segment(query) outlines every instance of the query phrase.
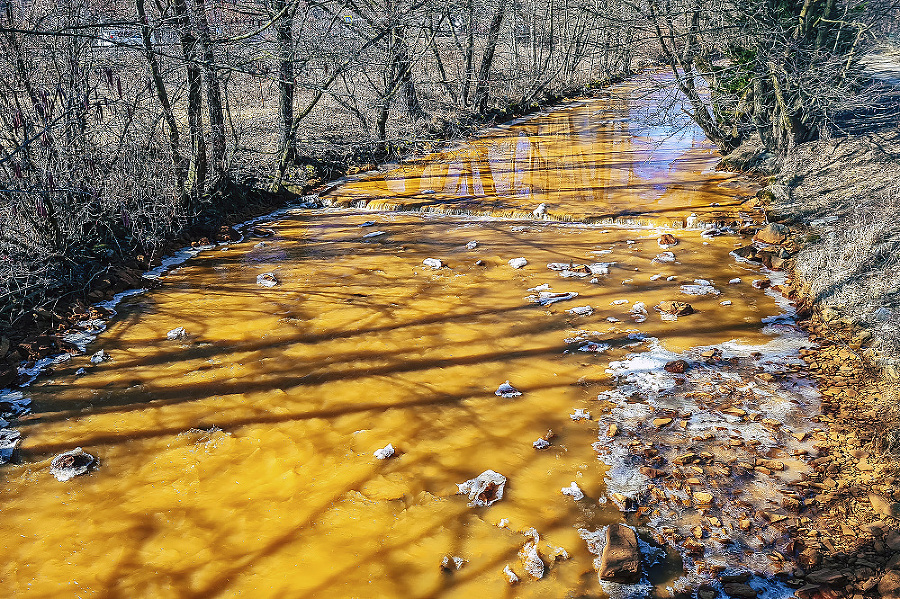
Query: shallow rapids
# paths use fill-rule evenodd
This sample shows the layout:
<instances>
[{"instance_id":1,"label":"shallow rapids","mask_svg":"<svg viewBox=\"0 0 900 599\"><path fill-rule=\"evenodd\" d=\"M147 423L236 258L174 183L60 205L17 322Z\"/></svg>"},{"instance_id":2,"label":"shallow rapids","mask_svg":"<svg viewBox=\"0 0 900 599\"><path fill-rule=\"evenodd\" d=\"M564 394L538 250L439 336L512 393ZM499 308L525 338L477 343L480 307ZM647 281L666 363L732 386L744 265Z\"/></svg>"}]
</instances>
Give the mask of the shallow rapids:
<instances>
[{"instance_id":1,"label":"shallow rapids","mask_svg":"<svg viewBox=\"0 0 900 599\"><path fill-rule=\"evenodd\" d=\"M789 523L801 524L781 503L801 474L815 434L816 393L790 370L804 339L791 327L791 308L779 294L757 282L768 275L729 254L748 239L683 228L693 212L699 221L748 222L736 207L752 187L732 174L711 171L717 159L694 131L672 135L631 122L627 85L604 99L586 101L491 132L451 151L348 183L328 196L335 209L291 209L262 224L274 234L207 250L164 275L160 288L127 298L89 350L26 389L33 413L14 423L22 435L19 463L0 468L0 531L6 557L0 572L13 597L153 597L553 597L671 593L725 570L774 571ZM611 522L635 525L645 547L646 578L635 586L600 583L589 538ZM471 507L456 486L488 470L508 478L502 498L489 507ZM63 483L48 474L52 456L79 447L100 459L98 468ZM541 580L529 575L519 554L530 541L545 569ZM691 303L695 313L674 317L653 309L667 299ZM750 583L777 598L779 585L757 577ZM507 380L522 395L504 398L494 392ZM687 360L687 373L667 372L666 363ZM662 233L674 234L678 245L659 247ZM396 453L382 460L373 455L389 443ZM543 202L547 217L529 216ZM89 361L101 348L110 359ZM520 580L511 586L505 567Z\"/></svg>"}]
</instances>

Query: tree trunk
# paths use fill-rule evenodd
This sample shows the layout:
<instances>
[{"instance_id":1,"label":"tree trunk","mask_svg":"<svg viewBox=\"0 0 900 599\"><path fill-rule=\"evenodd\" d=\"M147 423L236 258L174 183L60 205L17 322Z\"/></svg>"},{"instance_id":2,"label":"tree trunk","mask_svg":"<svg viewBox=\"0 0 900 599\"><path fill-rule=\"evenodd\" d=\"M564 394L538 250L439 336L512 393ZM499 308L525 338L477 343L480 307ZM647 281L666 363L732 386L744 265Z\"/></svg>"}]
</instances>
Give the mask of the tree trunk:
<instances>
[{"instance_id":1,"label":"tree trunk","mask_svg":"<svg viewBox=\"0 0 900 599\"><path fill-rule=\"evenodd\" d=\"M286 10L286 0L273 0L273 13L282 15L276 25L277 37L277 48L279 64L279 114L280 118L279 145L293 160L295 153L294 141L291 135L293 124L293 109L295 89L293 53L293 31L294 15L293 10Z\"/></svg>"},{"instance_id":2,"label":"tree trunk","mask_svg":"<svg viewBox=\"0 0 900 599\"><path fill-rule=\"evenodd\" d=\"M219 185L224 182L227 177L225 161L226 145L225 123L221 89L212 48L212 44L206 11L205 0L194 0L199 46L202 59L201 64L206 90L206 98L212 146L211 153L213 172L215 178L214 185Z\"/></svg>"},{"instance_id":3,"label":"tree trunk","mask_svg":"<svg viewBox=\"0 0 900 599\"><path fill-rule=\"evenodd\" d=\"M153 48L150 25L146 13L144 0L136 0L136 7L140 23L142 40L146 59L151 72L151 77L157 97L163 112L163 117L167 127L171 157L176 177L177 192L183 203L186 199L185 178L186 167L184 158L181 154L180 147L179 131L165 84L162 78L157 58Z\"/></svg>"},{"instance_id":4,"label":"tree trunk","mask_svg":"<svg viewBox=\"0 0 900 599\"><path fill-rule=\"evenodd\" d=\"M185 0L173 0L173 5L186 72L187 84L187 112L189 132L191 143L191 159L186 184L187 191L196 198L201 194L205 185L208 166L202 112L202 75L198 66L197 41L192 28Z\"/></svg>"},{"instance_id":5,"label":"tree trunk","mask_svg":"<svg viewBox=\"0 0 900 599\"><path fill-rule=\"evenodd\" d=\"M486 110L488 95L487 85L490 71L505 12L506 3L504 0L500 0L492 19L489 30L486 45L480 66L478 74L474 96L474 102L476 110L483 113Z\"/></svg>"}]
</instances>

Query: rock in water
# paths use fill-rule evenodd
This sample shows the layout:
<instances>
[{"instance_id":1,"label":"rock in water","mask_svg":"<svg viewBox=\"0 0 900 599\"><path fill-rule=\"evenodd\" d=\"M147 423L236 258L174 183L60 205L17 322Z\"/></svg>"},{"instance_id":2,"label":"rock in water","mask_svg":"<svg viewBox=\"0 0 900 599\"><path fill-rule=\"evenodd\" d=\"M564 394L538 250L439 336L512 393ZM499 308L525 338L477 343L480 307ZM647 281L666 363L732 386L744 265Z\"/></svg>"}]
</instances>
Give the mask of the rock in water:
<instances>
[{"instance_id":1,"label":"rock in water","mask_svg":"<svg viewBox=\"0 0 900 599\"><path fill-rule=\"evenodd\" d=\"M273 273L263 273L258 275L256 281L259 286L270 288L278 285L278 281Z\"/></svg>"},{"instance_id":2,"label":"rock in water","mask_svg":"<svg viewBox=\"0 0 900 599\"><path fill-rule=\"evenodd\" d=\"M522 394L521 392L511 385L508 379L505 383L501 384L495 392L495 395L505 398L511 398L521 396Z\"/></svg>"},{"instance_id":3,"label":"rock in water","mask_svg":"<svg viewBox=\"0 0 900 599\"><path fill-rule=\"evenodd\" d=\"M583 499L585 495L576 482L572 482L569 487L565 487L561 489L561 493L564 495L570 496L576 501Z\"/></svg>"},{"instance_id":4,"label":"rock in water","mask_svg":"<svg viewBox=\"0 0 900 599\"><path fill-rule=\"evenodd\" d=\"M604 548L598 573L601 580L619 583L632 584L638 582L642 575L641 556L635 532L629 527L619 524L610 524L606 532L606 544Z\"/></svg>"},{"instance_id":5,"label":"rock in water","mask_svg":"<svg viewBox=\"0 0 900 599\"><path fill-rule=\"evenodd\" d=\"M545 571L545 566L537 550L537 546L540 540L538 533L534 528L530 528L523 533L532 537L532 540L528 541L519 552L520 561L526 573L536 580L542 579Z\"/></svg>"},{"instance_id":6,"label":"rock in water","mask_svg":"<svg viewBox=\"0 0 900 599\"><path fill-rule=\"evenodd\" d=\"M516 269L520 269L527 265L528 261L523 257L518 257L520 258L515 258L511 259L508 263L512 268Z\"/></svg>"},{"instance_id":7,"label":"rock in water","mask_svg":"<svg viewBox=\"0 0 900 599\"><path fill-rule=\"evenodd\" d=\"M783 243L787 238L790 230L787 226L777 223L770 223L757 232L753 239L754 241L773 245Z\"/></svg>"},{"instance_id":8,"label":"rock in water","mask_svg":"<svg viewBox=\"0 0 900 599\"><path fill-rule=\"evenodd\" d=\"M692 314L694 313L694 309L689 303L677 301L670 301L666 300L659 303L655 308L658 311L665 314L680 316Z\"/></svg>"},{"instance_id":9,"label":"rock in water","mask_svg":"<svg viewBox=\"0 0 900 599\"><path fill-rule=\"evenodd\" d=\"M468 507L484 507L489 506L498 501L502 498L506 481L506 477L492 470L486 470L476 478L468 480L461 484L457 484L458 490L458 494L467 494L470 500Z\"/></svg>"},{"instance_id":10,"label":"rock in water","mask_svg":"<svg viewBox=\"0 0 900 599\"><path fill-rule=\"evenodd\" d=\"M0 432L0 464L4 464L11 460L17 448L20 441L21 435L18 431L10 429L2 429Z\"/></svg>"},{"instance_id":11,"label":"rock in water","mask_svg":"<svg viewBox=\"0 0 900 599\"><path fill-rule=\"evenodd\" d=\"M90 468L96 464L96 458L82 450L79 446L78 448L58 455L52 460L50 468L50 473L61 482L67 481L76 476L86 473Z\"/></svg>"},{"instance_id":12,"label":"rock in water","mask_svg":"<svg viewBox=\"0 0 900 599\"><path fill-rule=\"evenodd\" d=\"M657 242L660 248L665 249L671 248L678 244L678 240L673 235L669 234L663 234L658 238Z\"/></svg>"},{"instance_id":13,"label":"rock in water","mask_svg":"<svg viewBox=\"0 0 900 599\"><path fill-rule=\"evenodd\" d=\"M171 340L184 339L187 335L186 329L183 327L178 327L167 332L167 339Z\"/></svg>"},{"instance_id":14,"label":"rock in water","mask_svg":"<svg viewBox=\"0 0 900 599\"><path fill-rule=\"evenodd\" d=\"M423 260L423 265L430 267L433 269L439 269L444 266L443 262L439 259L433 258L427 258Z\"/></svg>"},{"instance_id":15,"label":"rock in water","mask_svg":"<svg viewBox=\"0 0 900 599\"><path fill-rule=\"evenodd\" d=\"M376 459L383 460L393 456L395 452L393 446L389 442L385 447L375 451L373 455Z\"/></svg>"}]
</instances>

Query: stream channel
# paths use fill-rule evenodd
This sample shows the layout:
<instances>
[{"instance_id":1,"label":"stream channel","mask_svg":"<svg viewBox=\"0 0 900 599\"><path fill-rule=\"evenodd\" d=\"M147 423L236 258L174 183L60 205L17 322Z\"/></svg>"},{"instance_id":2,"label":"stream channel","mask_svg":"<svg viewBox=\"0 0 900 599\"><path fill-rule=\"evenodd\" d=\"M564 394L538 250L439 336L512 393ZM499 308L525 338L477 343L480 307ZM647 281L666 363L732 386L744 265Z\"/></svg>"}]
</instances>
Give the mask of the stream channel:
<instances>
[{"instance_id":1,"label":"stream channel","mask_svg":"<svg viewBox=\"0 0 900 599\"><path fill-rule=\"evenodd\" d=\"M247 225L243 241L181 253L150 274L161 284L145 293L124 294L111 320L84 322L86 354L53 364L54 373L0 399L32 403L13 426L22 434L18 460L0 469L0 577L8 597L532 597L671 596L727 573L754 571L749 584L767 598L791 595L774 574L783 570L789 529L805 523L790 507L817 434L818 393L799 372L797 353L808 340L793 324L791 303L757 280L779 284L778 276L730 254L750 241L734 231L760 217L739 207L757 189L743 176L714 170L718 158L696 127L650 125L658 99L638 81L498 127L441 152L343 181L321 196L324 208L291 207ZM644 575L634 585L600 582L597 571L606 526L619 523L634 527L641 539ZM487 507L472 506L456 486L489 470L507 478L501 499ZM53 456L78 447L99 458L93 471L61 483L48 472ZM695 313L675 317L653 308L666 300L689 302ZM688 362L684 374L664 369L676 359ZM383 460L373 455L389 443L395 454ZM497 395L506 381L521 395ZM663 234L675 236L678 245L660 247Z\"/></svg>"}]
</instances>

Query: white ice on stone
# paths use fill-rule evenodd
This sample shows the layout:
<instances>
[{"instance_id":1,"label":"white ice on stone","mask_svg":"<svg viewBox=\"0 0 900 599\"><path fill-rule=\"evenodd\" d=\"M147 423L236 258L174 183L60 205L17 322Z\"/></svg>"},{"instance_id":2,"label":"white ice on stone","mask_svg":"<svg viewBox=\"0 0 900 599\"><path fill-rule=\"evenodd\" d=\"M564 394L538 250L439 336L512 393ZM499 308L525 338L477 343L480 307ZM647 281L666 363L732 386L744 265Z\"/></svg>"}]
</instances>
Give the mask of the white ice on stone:
<instances>
[{"instance_id":1,"label":"white ice on stone","mask_svg":"<svg viewBox=\"0 0 900 599\"><path fill-rule=\"evenodd\" d=\"M506 565L503 570L503 572L506 577L509 584L516 584L519 580L518 576L513 572L509 565Z\"/></svg>"},{"instance_id":2,"label":"white ice on stone","mask_svg":"<svg viewBox=\"0 0 900 599\"><path fill-rule=\"evenodd\" d=\"M550 446L550 444L547 440L543 438L539 438L532 444L535 449L541 450L546 448Z\"/></svg>"},{"instance_id":3,"label":"white ice on stone","mask_svg":"<svg viewBox=\"0 0 900 599\"><path fill-rule=\"evenodd\" d=\"M515 269L520 269L527 265L528 261L523 257L515 258L508 261L509 266Z\"/></svg>"},{"instance_id":4,"label":"white ice on stone","mask_svg":"<svg viewBox=\"0 0 900 599\"><path fill-rule=\"evenodd\" d=\"M532 288L527 289L529 290L527 291L538 292L543 291L547 291L551 289L551 286L548 284L542 284Z\"/></svg>"},{"instance_id":5,"label":"white ice on stone","mask_svg":"<svg viewBox=\"0 0 900 599\"><path fill-rule=\"evenodd\" d=\"M599 353L608 350L611 346L608 344L597 342L589 342L579 347L578 346L578 351L584 352L595 353Z\"/></svg>"},{"instance_id":6,"label":"white ice on stone","mask_svg":"<svg viewBox=\"0 0 900 599\"><path fill-rule=\"evenodd\" d=\"M375 231L368 233L364 235L363 236L364 239L379 237L388 234L386 233L388 232L379 230L380 231Z\"/></svg>"},{"instance_id":7,"label":"white ice on stone","mask_svg":"<svg viewBox=\"0 0 900 599\"><path fill-rule=\"evenodd\" d=\"M701 279L697 279L694 284L685 284L681 285L681 290L682 294L699 296L710 295L719 295L721 292L713 286L707 281Z\"/></svg>"},{"instance_id":8,"label":"white ice on stone","mask_svg":"<svg viewBox=\"0 0 900 599\"><path fill-rule=\"evenodd\" d=\"M495 395L505 398L509 398L518 397L523 393L511 385L509 380L508 380L500 385L496 391L495 390Z\"/></svg>"},{"instance_id":9,"label":"white ice on stone","mask_svg":"<svg viewBox=\"0 0 900 599\"><path fill-rule=\"evenodd\" d=\"M535 295L529 295L524 299L542 306L546 306L561 301L572 299L578 296L578 292L555 292L543 291Z\"/></svg>"},{"instance_id":10,"label":"white ice on stone","mask_svg":"<svg viewBox=\"0 0 900 599\"><path fill-rule=\"evenodd\" d=\"M609 267L615 264L615 261L610 263L593 263L587 266L590 271L592 275L600 276L609 274Z\"/></svg>"},{"instance_id":11,"label":"white ice on stone","mask_svg":"<svg viewBox=\"0 0 900 599\"><path fill-rule=\"evenodd\" d=\"M616 323L621 322L620 319L610 316L606 318L607 321L611 323Z\"/></svg>"},{"instance_id":12,"label":"white ice on stone","mask_svg":"<svg viewBox=\"0 0 900 599\"><path fill-rule=\"evenodd\" d=\"M724 300L720 302L720 305L724 306L728 306L732 305L732 301L730 300Z\"/></svg>"},{"instance_id":13,"label":"white ice on stone","mask_svg":"<svg viewBox=\"0 0 900 599\"><path fill-rule=\"evenodd\" d=\"M394 455L395 451L391 443L389 443L384 447L375 451L373 455L376 459L383 460L388 458Z\"/></svg>"},{"instance_id":14,"label":"white ice on stone","mask_svg":"<svg viewBox=\"0 0 900 599\"><path fill-rule=\"evenodd\" d=\"M100 350L91 356L90 361L93 364L99 364L105 361L111 360L111 357L104 350Z\"/></svg>"},{"instance_id":15,"label":"white ice on stone","mask_svg":"<svg viewBox=\"0 0 900 599\"><path fill-rule=\"evenodd\" d=\"M187 330L183 327L178 327L169 331L168 331L166 336L168 340L173 340L186 338L187 334Z\"/></svg>"},{"instance_id":16,"label":"white ice on stone","mask_svg":"<svg viewBox=\"0 0 900 599\"><path fill-rule=\"evenodd\" d=\"M545 203L540 203L536 209L531 213L536 217L541 218L547 215L548 213L547 207Z\"/></svg>"},{"instance_id":17,"label":"white ice on stone","mask_svg":"<svg viewBox=\"0 0 900 599\"><path fill-rule=\"evenodd\" d=\"M507 481L506 477L492 470L486 470L474 479L467 480L463 483L457 484L458 490L457 494L467 495L470 500L468 507L484 507L489 506L502 499L504 488Z\"/></svg>"},{"instance_id":18,"label":"white ice on stone","mask_svg":"<svg viewBox=\"0 0 900 599\"><path fill-rule=\"evenodd\" d=\"M576 408L570 416L571 420L575 421L582 420L591 420L591 416L590 412L580 408Z\"/></svg>"},{"instance_id":19,"label":"white ice on stone","mask_svg":"<svg viewBox=\"0 0 900 599\"><path fill-rule=\"evenodd\" d=\"M656 255L652 262L665 263L671 263L676 261L676 255L672 252L663 252Z\"/></svg>"},{"instance_id":20,"label":"white ice on stone","mask_svg":"<svg viewBox=\"0 0 900 599\"><path fill-rule=\"evenodd\" d=\"M646 304L643 302L635 302L632 307L630 311L633 314L641 314L645 315L648 313L646 308Z\"/></svg>"},{"instance_id":21,"label":"white ice on stone","mask_svg":"<svg viewBox=\"0 0 900 599\"><path fill-rule=\"evenodd\" d=\"M656 281L662 278L664 276L661 274L655 274L649 277L650 282L651 281Z\"/></svg>"},{"instance_id":22,"label":"white ice on stone","mask_svg":"<svg viewBox=\"0 0 900 599\"><path fill-rule=\"evenodd\" d=\"M730 280L729 279L729 284L738 284L742 283L742 279L740 278L734 278Z\"/></svg>"},{"instance_id":23,"label":"white ice on stone","mask_svg":"<svg viewBox=\"0 0 900 599\"><path fill-rule=\"evenodd\" d=\"M580 316L590 315L593 314L593 308L590 306L580 306L582 307L577 307L565 310L567 313Z\"/></svg>"},{"instance_id":24,"label":"white ice on stone","mask_svg":"<svg viewBox=\"0 0 900 599\"><path fill-rule=\"evenodd\" d=\"M618 299L611 302L611 305L616 305L616 306L625 304L629 303L629 300L625 299Z\"/></svg>"},{"instance_id":25,"label":"white ice on stone","mask_svg":"<svg viewBox=\"0 0 900 599\"><path fill-rule=\"evenodd\" d=\"M580 500L584 498L584 494L576 482L571 482L570 487L565 487L561 489L561 493L564 495L570 496L576 501Z\"/></svg>"},{"instance_id":26,"label":"white ice on stone","mask_svg":"<svg viewBox=\"0 0 900 599\"><path fill-rule=\"evenodd\" d=\"M474 240L472 240L467 243L465 247L469 250L473 250L477 248L478 246L478 242Z\"/></svg>"},{"instance_id":27,"label":"white ice on stone","mask_svg":"<svg viewBox=\"0 0 900 599\"><path fill-rule=\"evenodd\" d=\"M666 276L666 281L673 281L677 279L678 278L674 275L672 275L667 277Z\"/></svg>"},{"instance_id":28,"label":"white ice on stone","mask_svg":"<svg viewBox=\"0 0 900 599\"><path fill-rule=\"evenodd\" d=\"M432 258L427 258L423 260L423 265L429 267L433 269L438 269L443 268L444 264L440 259Z\"/></svg>"},{"instance_id":29,"label":"white ice on stone","mask_svg":"<svg viewBox=\"0 0 900 599\"><path fill-rule=\"evenodd\" d=\"M270 272L262 273L257 276L256 281L257 285L268 288L274 287L278 285L278 281L274 274Z\"/></svg>"}]
</instances>

